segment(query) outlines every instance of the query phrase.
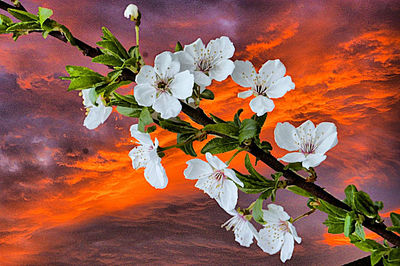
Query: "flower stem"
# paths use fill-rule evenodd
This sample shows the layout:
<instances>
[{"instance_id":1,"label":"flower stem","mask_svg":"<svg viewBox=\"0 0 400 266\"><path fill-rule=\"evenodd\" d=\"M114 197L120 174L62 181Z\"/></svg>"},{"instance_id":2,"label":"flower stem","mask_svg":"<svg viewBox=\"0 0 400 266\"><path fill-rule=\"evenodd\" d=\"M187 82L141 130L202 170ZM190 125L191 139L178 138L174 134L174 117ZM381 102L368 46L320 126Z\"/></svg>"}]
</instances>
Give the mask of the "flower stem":
<instances>
[{"instance_id":1,"label":"flower stem","mask_svg":"<svg viewBox=\"0 0 400 266\"><path fill-rule=\"evenodd\" d=\"M136 39L136 44L139 50L139 26L135 25Z\"/></svg>"},{"instance_id":2,"label":"flower stem","mask_svg":"<svg viewBox=\"0 0 400 266\"><path fill-rule=\"evenodd\" d=\"M176 148L183 146L188 143L192 142L193 141L197 139L195 138L191 138L187 139L185 142L174 144L176 145L173 145L165 147L160 147L159 145L158 150L159 151L164 151L169 149Z\"/></svg>"},{"instance_id":3,"label":"flower stem","mask_svg":"<svg viewBox=\"0 0 400 266\"><path fill-rule=\"evenodd\" d=\"M238 154L242 151L244 150L242 149L238 149L226 163L226 164L228 167L230 163L237 155Z\"/></svg>"},{"instance_id":4,"label":"flower stem","mask_svg":"<svg viewBox=\"0 0 400 266\"><path fill-rule=\"evenodd\" d=\"M296 222L298 220L310 215L316 211L316 209L311 209L311 210L307 212L302 215L301 215L294 219L292 223Z\"/></svg>"}]
</instances>

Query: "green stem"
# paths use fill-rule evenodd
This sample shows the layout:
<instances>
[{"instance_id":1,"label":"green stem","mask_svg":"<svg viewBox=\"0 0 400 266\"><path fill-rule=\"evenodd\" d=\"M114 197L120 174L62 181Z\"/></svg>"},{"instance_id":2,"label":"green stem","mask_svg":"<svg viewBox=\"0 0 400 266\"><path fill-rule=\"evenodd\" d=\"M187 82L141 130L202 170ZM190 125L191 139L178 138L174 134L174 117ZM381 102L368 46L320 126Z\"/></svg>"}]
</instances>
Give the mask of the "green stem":
<instances>
[{"instance_id":1,"label":"green stem","mask_svg":"<svg viewBox=\"0 0 400 266\"><path fill-rule=\"evenodd\" d=\"M158 147L158 151L164 151L169 149L176 148L183 146L188 143L192 142L193 141L197 139L195 138L190 138L186 141L181 143L177 143L177 144L165 147L161 147L161 146Z\"/></svg>"},{"instance_id":2,"label":"green stem","mask_svg":"<svg viewBox=\"0 0 400 266\"><path fill-rule=\"evenodd\" d=\"M136 44L139 50L139 26L135 25L136 39Z\"/></svg>"},{"instance_id":3,"label":"green stem","mask_svg":"<svg viewBox=\"0 0 400 266\"><path fill-rule=\"evenodd\" d=\"M237 155L238 154L242 151L244 150L242 149L238 149L226 163L226 164L228 167L230 163Z\"/></svg>"},{"instance_id":4,"label":"green stem","mask_svg":"<svg viewBox=\"0 0 400 266\"><path fill-rule=\"evenodd\" d=\"M294 219L292 223L293 223L300 219L310 215L316 211L316 209L311 209L311 210L307 212L302 215L301 215Z\"/></svg>"}]
</instances>

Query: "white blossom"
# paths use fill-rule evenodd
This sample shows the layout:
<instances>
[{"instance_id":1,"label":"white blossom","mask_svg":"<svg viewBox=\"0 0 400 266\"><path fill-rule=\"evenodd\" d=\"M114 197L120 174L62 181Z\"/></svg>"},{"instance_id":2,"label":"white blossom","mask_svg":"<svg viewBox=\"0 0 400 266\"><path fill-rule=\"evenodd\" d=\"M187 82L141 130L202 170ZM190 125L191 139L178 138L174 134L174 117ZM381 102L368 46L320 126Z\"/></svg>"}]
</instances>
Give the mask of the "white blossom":
<instances>
[{"instance_id":1,"label":"white blossom","mask_svg":"<svg viewBox=\"0 0 400 266\"><path fill-rule=\"evenodd\" d=\"M236 205L238 197L238 191L236 184L243 186L243 184L236 176L235 172L231 169L227 168L227 165L216 156L212 156L211 153L206 153L206 158L208 162L203 161L199 159L192 159L187 162L188 167L184 170L184 174L187 179L198 179L197 183L194 186L202 190L212 198L216 200L225 211L234 209Z\"/></svg>"},{"instance_id":2,"label":"white blossom","mask_svg":"<svg viewBox=\"0 0 400 266\"><path fill-rule=\"evenodd\" d=\"M161 163L161 159L157 153L158 141L156 137L154 143L153 143L148 133L143 133L138 130L138 125L132 125L130 129L132 137L136 138L140 145L132 149L129 154L132 160L132 165L134 169L138 169L145 166L144 175L146 180L154 187L159 189L163 189L167 186L168 180L165 170Z\"/></svg>"},{"instance_id":3,"label":"white blossom","mask_svg":"<svg viewBox=\"0 0 400 266\"><path fill-rule=\"evenodd\" d=\"M136 82L137 84L134 89L134 96L139 105L144 106L152 106L154 110L160 113L162 118L166 119L177 116L180 112L182 107L178 99L185 99L191 96L194 83L194 76L187 70L180 72L180 64L175 55L169 52L164 52L156 56L155 60L154 67L146 65L142 67L136 78Z\"/></svg>"},{"instance_id":4,"label":"white blossom","mask_svg":"<svg viewBox=\"0 0 400 266\"><path fill-rule=\"evenodd\" d=\"M232 74L232 79L238 84L243 87L249 87L252 89L238 93L238 98L247 98L252 95L257 96L250 101L250 107L253 112L257 113L257 116L262 116L267 112L271 112L275 106L271 98L281 98L286 92L295 88L295 85L292 81L290 76L285 76L286 69L279 59L274 60L270 60L263 64L263 65L257 74L251 62L247 61L235 61L235 68Z\"/></svg>"},{"instance_id":5,"label":"white blossom","mask_svg":"<svg viewBox=\"0 0 400 266\"><path fill-rule=\"evenodd\" d=\"M112 111L112 107L106 107L103 102L100 96L96 99L96 102L97 106L93 104L90 98L91 92L93 92L94 88L90 89L85 89L80 93L82 93L83 103L85 107L87 112L86 113L87 115L84 121L83 125L87 128L91 130L97 128L100 124L104 123L111 113Z\"/></svg>"},{"instance_id":6,"label":"white blossom","mask_svg":"<svg viewBox=\"0 0 400 266\"><path fill-rule=\"evenodd\" d=\"M325 154L328 150L334 147L338 143L336 126L332 123L328 122L319 123L316 128L309 119L297 128L287 122L283 123L278 123L274 132L276 142L278 146L289 151L299 151L297 152L289 153L279 159L289 163L298 162L302 162L302 166L306 168L318 166L321 162L325 160L327 156Z\"/></svg>"},{"instance_id":7,"label":"white blossom","mask_svg":"<svg viewBox=\"0 0 400 266\"><path fill-rule=\"evenodd\" d=\"M223 81L231 74L234 68L233 62L228 59L233 56L235 49L232 43L228 37L222 35L222 37L212 40L205 46L200 38L191 44L184 46L184 51L176 53L178 56L183 70L188 70L194 74L194 82L201 87L201 93L205 88L205 87L210 85L212 80Z\"/></svg>"},{"instance_id":8,"label":"white blossom","mask_svg":"<svg viewBox=\"0 0 400 266\"><path fill-rule=\"evenodd\" d=\"M292 257L294 246L294 239L299 244L301 243L301 239L297 234L295 227L289 222L290 216L286 213L282 207L274 204L268 204L268 210L263 210L263 220L266 221L265 227L259 231L257 239L257 243L260 248L265 252L271 255L276 254L280 249L280 258L282 262L284 262Z\"/></svg>"},{"instance_id":9,"label":"white blossom","mask_svg":"<svg viewBox=\"0 0 400 266\"><path fill-rule=\"evenodd\" d=\"M124 16L129 19L136 20L138 18L139 14L138 7L134 4L129 4L126 8L124 12Z\"/></svg>"},{"instance_id":10,"label":"white blossom","mask_svg":"<svg viewBox=\"0 0 400 266\"><path fill-rule=\"evenodd\" d=\"M257 231L251 223L246 218L244 215L239 213L235 210L229 210L231 211L226 211L233 216L227 221L223 224L220 226L226 228L226 230L233 230L235 236L235 240L241 245L247 247L249 247L253 242L253 238L257 235Z\"/></svg>"}]
</instances>

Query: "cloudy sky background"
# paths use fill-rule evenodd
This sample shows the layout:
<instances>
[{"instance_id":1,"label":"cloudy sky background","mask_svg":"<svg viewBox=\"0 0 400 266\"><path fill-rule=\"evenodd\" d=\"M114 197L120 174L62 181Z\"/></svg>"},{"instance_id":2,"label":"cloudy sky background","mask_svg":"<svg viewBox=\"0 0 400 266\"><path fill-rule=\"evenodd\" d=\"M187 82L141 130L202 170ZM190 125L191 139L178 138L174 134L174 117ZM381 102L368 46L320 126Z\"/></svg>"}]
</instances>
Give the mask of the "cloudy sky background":
<instances>
[{"instance_id":1,"label":"cloudy sky background","mask_svg":"<svg viewBox=\"0 0 400 266\"><path fill-rule=\"evenodd\" d=\"M91 132L82 126L85 112L77 92L65 92L69 82L58 80L59 76L66 75L65 65L88 66L102 73L108 73L106 68L92 63L75 48L50 37L45 41L39 34L32 34L14 42L8 35L0 35L0 260L4 264L117 264L128 263L241 264L245 263L279 265L279 255L267 256L254 243L250 249L242 247L234 241L233 233L219 228L229 217L216 203L194 187L194 182L183 179L184 162L191 159L179 150L172 150L162 160L170 180L166 190L156 190L145 182L142 171L133 171L128 153L133 146L128 130L133 120L113 113L104 125ZM144 60L151 65L156 54L166 50L172 50L177 40L186 45L201 37L205 42L223 35L231 37L236 49L234 59L250 60L258 69L266 60L280 58L297 87L275 103L276 107L269 117L261 136L273 142L273 129L277 122L288 121L297 126L309 118L317 124L326 120L338 125L339 144L327 154L328 158L317 170L319 177L317 183L338 197L343 198L343 188L352 183L370 194L374 200L384 200L383 216L387 218L390 211L400 211L399 181L400 129L398 121L400 113L400 29L398 21L400 6L399 1L142 1L135 2L142 12L141 47L148 55ZM38 5L54 9L54 19L67 26L76 37L92 45L101 38L101 26L107 26L127 48L135 43L133 25L121 15L129 1L58 1L21 1L28 10L36 12ZM348 244L342 235L328 235L322 223L326 215L318 213L295 223L304 243L295 246L294 256L287 265L335 265L352 261L367 254ZM240 88L230 78L211 86L217 101L201 103L202 108L223 118L231 118L236 107L246 108L243 117L251 115L247 100L235 98ZM306 200L285 191L278 191L277 201L291 216L296 217L307 211ZM162 146L173 144L173 135L160 130L156 134ZM255 198L251 196L240 193L238 206L246 207ZM243 170L243 156L239 156L232 163L235 168ZM280 156L285 152L274 145L273 155ZM266 175L272 173L260 164L257 170ZM129 92L134 87L132 83L122 91ZM221 156L224 160L230 157L229 153Z\"/></svg>"}]
</instances>

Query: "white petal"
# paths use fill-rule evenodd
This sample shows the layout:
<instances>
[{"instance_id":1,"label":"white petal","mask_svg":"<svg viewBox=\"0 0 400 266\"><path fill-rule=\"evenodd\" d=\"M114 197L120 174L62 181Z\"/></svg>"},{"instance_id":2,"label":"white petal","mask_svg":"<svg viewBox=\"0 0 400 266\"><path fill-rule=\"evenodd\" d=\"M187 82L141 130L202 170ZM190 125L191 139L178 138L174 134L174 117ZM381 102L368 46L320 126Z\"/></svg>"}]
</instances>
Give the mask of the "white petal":
<instances>
[{"instance_id":1,"label":"white petal","mask_svg":"<svg viewBox=\"0 0 400 266\"><path fill-rule=\"evenodd\" d=\"M323 122L319 124L318 124L315 130L315 136L316 140L315 144L318 146L321 143L329 136L332 134L337 132L337 129L334 123L328 122ZM336 142L331 148L337 144Z\"/></svg>"},{"instance_id":2,"label":"white petal","mask_svg":"<svg viewBox=\"0 0 400 266\"><path fill-rule=\"evenodd\" d=\"M200 71L195 71L193 72L194 76L194 82L200 86L203 87L209 86L211 83L211 78L202 72Z\"/></svg>"},{"instance_id":3,"label":"white petal","mask_svg":"<svg viewBox=\"0 0 400 266\"><path fill-rule=\"evenodd\" d=\"M98 113L98 112L95 111L95 107L93 107L89 112L84 121L84 124L83 124L87 129L92 130L98 127L101 123L101 118Z\"/></svg>"},{"instance_id":4,"label":"white petal","mask_svg":"<svg viewBox=\"0 0 400 266\"><path fill-rule=\"evenodd\" d=\"M147 165L144 172L144 175L147 181L154 187L158 189L162 189L166 187L168 182L168 178L167 178L165 170L162 166L160 162L154 162L150 160Z\"/></svg>"},{"instance_id":5,"label":"white petal","mask_svg":"<svg viewBox=\"0 0 400 266\"><path fill-rule=\"evenodd\" d=\"M305 160L303 161L302 162L302 166L308 169L310 167L314 167L318 166L321 162L325 160L327 156L326 155L318 154L310 154L308 155L307 155Z\"/></svg>"},{"instance_id":6,"label":"white petal","mask_svg":"<svg viewBox=\"0 0 400 266\"><path fill-rule=\"evenodd\" d=\"M284 236L284 242L281 250L280 257L280 258L283 263L287 260L289 260L292 256L293 251L294 247L294 240L292 235L291 234L287 232Z\"/></svg>"},{"instance_id":7,"label":"white petal","mask_svg":"<svg viewBox=\"0 0 400 266\"><path fill-rule=\"evenodd\" d=\"M269 60L265 63L263 65L260 69L259 71L259 75L263 80L271 82L281 78L285 75L286 71L286 69L282 62L278 59L274 60Z\"/></svg>"},{"instance_id":8,"label":"white petal","mask_svg":"<svg viewBox=\"0 0 400 266\"><path fill-rule=\"evenodd\" d=\"M255 229L253 225L249 222L247 221L245 225L240 229L242 230L235 230L235 239L241 246L250 247L250 246L253 242L254 233L252 229L253 227L255 231Z\"/></svg>"},{"instance_id":9,"label":"white petal","mask_svg":"<svg viewBox=\"0 0 400 266\"><path fill-rule=\"evenodd\" d=\"M224 174L228 177L234 182L239 185L243 187L244 186L243 182L238 179L235 172L231 169L228 168L224 169Z\"/></svg>"},{"instance_id":10,"label":"white petal","mask_svg":"<svg viewBox=\"0 0 400 266\"><path fill-rule=\"evenodd\" d=\"M213 171L210 165L206 162L199 159L192 159L188 161L185 163L189 166L184 170L184 175L186 179L196 179L203 178L206 176L210 176L213 172Z\"/></svg>"},{"instance_id":11,"label":"white petal","mask_svg":"<svg viewBox=\"0 0 400 266\"><path fill-rule=\"evenodd\" d=\"M332 148L338 143L337 134L335 131L334 133L333 133L325 138L316 148L315 153L323 154L327 152L328 150Z\"/></svg>"},{"instance_id":12,"label":"white petal","mask_svg":"<svg viewBox=\"0 0 400 266\"><path fill-rule=\"evenodd\" d=\"M103 105L101 105L100 108L102 114L101 115L101 123L104 123L110 115L112 112L113 108L111 107L107 107Z\"/></svg>"},{"instance_id":13,"label":"white petal","mask_svg":"<svg viewBox=\"0 0 400 266\"><path fill-rule=\"evenodd\" d=\"M189 45L185 45L184 50L186 52L192 57L196 60L201 54L201 52L205 50L205 47L201 39L199 37L196 41Z\"/></svg>"},{"instance_id":14,"label":"white petal","mask_svg":"<svg viewBox=\"0 0 400 266\"><path fill-rule=\"evenodd\" d=\"M207 46L207 51L209 51L210 55L216 57L216 59L227 59L232 57L234 53L235 49L233 44L228 37L224 36L221 37L210 41Z\"/></svg>"},{"instance_id":15,"label":"white petal","mask_svg":"<svg viewBox=\"0 0 400 266\"><path fill-rule=\"evenodd\" d=\"M289 151L293 151L301 149L300 148L297 142L299 142L296 134L296 130L294 126L287 122L283 122L285 123L278 123L274 131L275 142L276 142L279 147L285 149Z\"/></svg>"},{"instance_id":16,"label":"white petal","mask_svg":"<svg viewBox=\"0 0 400 266\"><path fill-rule=\"evenodd\" d=\"M212 67L209 71L209 77L218 81L222 81L226 79L229 75L231 75L235 67L234 63L230 60L224 60L222 61L221 61Z\"/></svg>"},{"instance_id":17,"label":"white petal","mask_svg":"<svg viewBox=\"0 0 400 266\"><path fill-rule=\"evenodd\" d=\"M214 169L221 170L227 168L227 165L218 158L217 156L214 156L210 153L208 152L204 155L206 155L206 158L209 163Z\"/></svg>"},{"instance_id":18,"label":"white petal","mask_svg":"<svg viewBox=\"0 0 400 266\"><path fill-rule=\"evenodd\" d=\"M193 74L192 74L187 70L186 70L175 75L170 85L169 86L171 90L173 96L179 99L185 99L191 96L193 91L194 79Z\"/></svg>"},{"instance_id":19,"label":"white petal","mask_svg":"<svg viewBox=\"0 0 400 266\"><path fill-rule=\"evenodd\" d=\"M253 90L246 90L248 91L239 92L237 96L240 98L244 99L249 97L253 94Z\"/></svg>"},{"instance_id":20,"label":"white petal","mask_svg":"<svg viewBox=\"0 0 400 266\"><path fill-rule=\"evenodd\" d=\"M156 56L154 63L154 67L155 71L159 76L163 78L167 78L171 77L180 71L180 64L177 60L173 60L172 55L173 54L167 51Z\"/></svg>"},{"instance_id":21,"label":"white petal","mask_svg":"<svg viewBox=\"0 0 400 266\"><path fill-rule=\"evenodd\" d=\"M216 178L212 176L208 176L208 177L201 178L196 182L195 187L201 189L213 199L217 198L220 193L221 189L221 187L220 182L215 179Z\"/></svg>"},{"instance_id":22,"label":"white petal","mask_svg":"<svg viewBox=\"0 0 400 266\"><path fill-rule=\"evenodd\" d=\"M269 86L267 91L266 92L269 98L279 98L285 95L287 91L294 89L294 84L292 81L290 76L287 76L282 78L277 80L278 81L273 81L271 85Z\"/></svg>"},{"instance_id":23,"label":"white petal","mask_svg":"<svg viewBox=\"0 0 400 266\"><path fill-rule=\"evenodd\" d=\"M131 136L138 140L140 143L141 144L149 147L154 145L149 134L147 133L140 132L138 129L138 124L135 124L130 127Z\"/></svg>"},{"instance_id":24,"label":"white petal","mask_svg":"<svg viewBox=\"0 0 400 266\"><path fill-rule=\"evenodd\" d=\"M294 153L289 153L282 157L278 159L289 163L299 162L303 162L306 158L303 153L297 152L292 152Z\"/></svg>"},{"instance_id":25,"label":"white petal","mask_svg":"<svg viewBox=\"0 0 400 266\"><path fill-rule=\"evenodd\" d=\"M260 248L265 252L271 255L275 254L276 253L281 249L283 242L284 237L284 233L283 231L279 229L279 225L271 224L267 223L265 228L261 229L258 234L258 241L257 243Z\"/></svg>"},{"instance_id":26,"label":"white petal","mask_svg":"<svg viewBox=\"0 0 400 266\"><path fill-rule=\"evenodd\" d=\"M291 233L298 244L300 244L302 240L298 235L296 230L294 226L293 227L292 223L289 222L288 225L291 232Z\"/></svg>"},{"instance_id":27,"label":"white petal","mask_svg":"<svg viewBox=\"0 0 400 266\"><path fill-rule=\"evenodd\" d=\"M238 195L238 190L236 186L231 180L225 179L222 184L222 188L219 193L218 197L215 198L219 205L225 210L229 210L234 209L237 203Z\"/></svg>"},{"instance_id":28,"label":"white petal","mask_svg":"<svg viewBox=\"0 0 400 266\"><path fill-rule=\"evenodd\" d=\"M194 59L190 54L184 51L179 51L174 53L175 57L176 57L180 64L180 71L188 70L192 72L195 68Z\"/></svg>"},{"instance_id":29,"label":"white petal","mask_svg":"<svg viewBox=\"0 0 400 266\"><path fill-rule=\"evenodd\" d=\"M298 134L302 134L306 133L315 134L315 127L312 121L308 120L307 120L297 128Z\"/></svg>"},{"instance_id":30,"label":"white petal","mask_svg":"<svg viewBox=\"0 0 400 266\"><path fill-rule=\"evenodd\" d=\"M256 76L256 72L251 62L247 61L241 61L237 60L234 64L235 66L234 70L231 76L234 81L239 85L243 87L255 87L254 80Z\"/></svg>"},{"instance_id":31,"label":"white petal","mask_svg":"<svg viewBox=\"0 0 400 266\"><path fill-rule=\"evenodd\" d=\"M155 82L156 78L156 74L153 67L149 66L150 65L146 65L142 67L141 68L135 79L135 82L138 84L146 84L144 83L152 84Z\"/></svg>"},{"instance_id":32,"label":"white petal","mask_svg":"<svg viewBox=\"0 0 400 266\"><path fill-rule=\"evenodd\" d=\"M156 89L152 86L150 84L144 83L146 84L139 84L134 87L134 96L139 105L144 106L150 106L154 103L156 95Z\"/></svg>"},{"instance_id":33,"label":"white petal","mask_svg":"<svg viewBox=\"0 0 400 266\"><path fill-rule=\"evenodd\" d=\"M89 108L94 106L94 105L90 99L90 95L91 89L85 89L81 91L82 93L83 103L86 108Z\"/></svg>"},{"instance_id":34,"label":"white petal","mask_svg":"<svg viewBox=\"0 0 400 266\"><path fill-rule=\"evenodd\" d=\"M142 146L139 146L134 148L129 152L129 156L132 160L132 165L134 169L138 169L142 167L146 167L148 160L149 162L149 157L145 150L146 149Z\"/></svg>"},{"instance_id":35,"label":"white petal","mask_svg":"<svg viewBox=\"0 0 400 266\"><path fill-rule=\"evenodd\" d=\"M284 210L281 206L273 204L269 204L268 206L268 210L263 210L263 219L270 224L278 224L282 221L286 221L290 219L290 217Z\"/></svg>"},{"instance_id":36,"label":"white petal","mask_svg":"<svg viewBox=\"0 0 400 266\"><path fill-rule=\"evenodd\" d=\"M129 19L131 15L134 19L137 19L139 14L138 9L138 7L137 6L133 4L129 4L126 8L124 12L124 16Z\"/></svg>"},{"instance_id":37,"label":"white petal","mask_svg":"<svg viewBox=\"0 0 400 266\"><path fill-rule=\"evenodd\" d=\"M272 100L264 96L258 95L260 96L258 96L250 101L250 107L253 112L257 113L257 116L261 116L268 112L271 112L274 108L275 106Z\"/></svg>"},{"instance_id":38,"label":"white petal","mask_svg":"<svg viewBox=\"0 0 400 266\"><path fill-rule=\"evenodd\" d=\"M167 93L162 93L155 101L153 105L153 109L161 114L162 119L168 119L172 117L176 117L180 112L182 107L180 103L176 98L172 96Z\"/></svg>"}]
</instances>

